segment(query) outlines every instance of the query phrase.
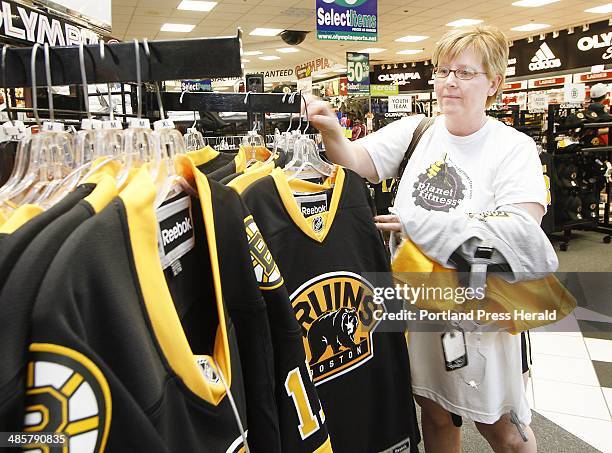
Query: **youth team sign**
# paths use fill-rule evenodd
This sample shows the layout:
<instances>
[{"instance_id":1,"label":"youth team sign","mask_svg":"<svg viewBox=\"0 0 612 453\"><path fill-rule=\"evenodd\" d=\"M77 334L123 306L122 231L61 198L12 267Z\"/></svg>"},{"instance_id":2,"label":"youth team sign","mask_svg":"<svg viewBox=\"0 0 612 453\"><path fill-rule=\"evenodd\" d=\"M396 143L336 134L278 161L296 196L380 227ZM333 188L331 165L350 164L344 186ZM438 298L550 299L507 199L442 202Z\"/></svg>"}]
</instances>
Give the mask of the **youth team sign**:
<instances>
[{"instance_id":1,"label":"youth team sign","mask_svg":"<svg viewBox=\"0 0 612 453\"><path fill-rule=\"evenodd\" d=\"M317 39L324 40L363 41L373 42L377 41L377 0L316 0Z\"/></svg>"}]
</instances>

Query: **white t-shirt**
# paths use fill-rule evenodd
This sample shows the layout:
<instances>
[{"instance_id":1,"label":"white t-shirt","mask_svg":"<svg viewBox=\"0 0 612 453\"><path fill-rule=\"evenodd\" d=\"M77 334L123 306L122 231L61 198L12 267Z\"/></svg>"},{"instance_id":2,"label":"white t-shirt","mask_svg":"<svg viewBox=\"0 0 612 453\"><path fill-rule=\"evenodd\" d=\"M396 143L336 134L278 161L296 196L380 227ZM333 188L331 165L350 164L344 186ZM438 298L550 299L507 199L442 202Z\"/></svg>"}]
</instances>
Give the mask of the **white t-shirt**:
<instances>
[{"instance_id":1,"label":"white t-shirt","mask_svg":"<svg viewBox=\"0 0 612 453\"><path fill-rule=\"evenodd\" d=\"M442 213L472 213L490 211L505 205L530 202L540 203L546 210L547 194L540 162L535 144L531 138L489 117L481 129L469 136L461 137L450 134L446 128L443 116L439 116L421 138L404 172L399 185L395 206L401 208L407 206L418 215L420 209ZM531 414L524 390L521 365L520 336L513 336L507 333L466 333L469 366L450 372L445 371L440 332L411 332L409 338L413 388L414 393L433 400L449 411L483 423L493 423L513 409L524 423L530 423ZM358 141L368 151L375 165L379 179L394 178L415 130L423 116L419 115L397 121Z\"/></svg>"}]
</instances>

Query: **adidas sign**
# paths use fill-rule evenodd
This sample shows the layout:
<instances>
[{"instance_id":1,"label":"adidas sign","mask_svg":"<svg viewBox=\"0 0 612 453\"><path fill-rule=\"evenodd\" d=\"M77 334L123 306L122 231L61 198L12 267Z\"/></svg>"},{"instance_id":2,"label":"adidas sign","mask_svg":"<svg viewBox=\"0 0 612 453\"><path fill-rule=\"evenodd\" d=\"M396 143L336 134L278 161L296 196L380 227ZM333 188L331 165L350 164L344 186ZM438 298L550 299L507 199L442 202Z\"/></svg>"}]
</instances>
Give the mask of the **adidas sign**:
<instances>
[{"instance_id":1,"label":"adidas sign","mask_svg":"<svg viewBox=\"0 0 612 453\"><path fill-rule=\"evenodd\" d=\"M560 59L556 57L546 42L543 42L532 59L529 65L529 70L534 71L558 68L562 65Z\"/></svg>"},{"instance_id":2,"label":"adidas sign","mask_svg":"<svg viewBox=\"0 0 612 453\"><path fill-rule=\"evenodd\" d=\"M163 229L161 232L163 243L164 246L168 245L188 232L192 230L191 218L187 217L186 216L182 222L176 222L174 226L170 229Z\"/></svg>"}]
</instances>

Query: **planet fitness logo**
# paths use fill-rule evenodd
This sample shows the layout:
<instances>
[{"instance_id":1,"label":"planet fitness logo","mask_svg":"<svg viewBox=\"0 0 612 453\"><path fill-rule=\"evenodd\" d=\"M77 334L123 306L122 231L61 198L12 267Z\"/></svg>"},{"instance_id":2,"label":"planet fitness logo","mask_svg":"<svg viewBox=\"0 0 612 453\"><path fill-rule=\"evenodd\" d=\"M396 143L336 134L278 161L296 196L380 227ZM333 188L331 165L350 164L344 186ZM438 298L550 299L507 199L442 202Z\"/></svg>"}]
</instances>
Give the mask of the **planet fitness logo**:
<instances>
[{"instance_id":1,"label":"planet fitness logo","mask_svg":"<svg viewBox=\"0 0 612 453\"><path fill-rule=\"evenodd\" d=\"M462 171L451 165L445 158L444 162L440 161L433 163L425 172L420 175L414 185L413 197L415 205L419 206L430 211L437 211L448 212L452 209L456 208L466 196L471 185L468 176Z\"/></svg>"}]
</instances>

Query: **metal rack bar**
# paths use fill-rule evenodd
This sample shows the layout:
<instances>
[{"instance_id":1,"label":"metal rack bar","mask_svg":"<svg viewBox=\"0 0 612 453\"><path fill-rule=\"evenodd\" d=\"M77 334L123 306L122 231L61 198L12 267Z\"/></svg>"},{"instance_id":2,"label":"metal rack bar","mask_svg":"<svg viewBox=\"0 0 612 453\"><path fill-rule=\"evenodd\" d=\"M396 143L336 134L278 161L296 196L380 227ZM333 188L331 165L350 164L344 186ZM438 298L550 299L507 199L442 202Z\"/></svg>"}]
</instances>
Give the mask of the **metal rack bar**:
<instances>
[{"instance_id":1,"label":"metal rack bar","mask_svg":"<svg viewBox=\"0 0 612 453\"><path fill-rule=\"evenodd\" d=\"M287 113L299 113L301 105L301 96L296 96L293 102L289 103L289 96L281 93L250 93L247 99L245 93L212 93L204 92L192 93L188 92L182 93L162 93L162 102L166 111L199 111L222 112L264 112ZM146 93L148 98L145 104L157 109L157 101L154 93Z\"/></svg>"},{"instance_id":2,"label":"metal rack bar","mask_svg":"<svg viewBox=\"0 0 612 453\"><path fill-rule=\"evenodd\" d=\"M140 60L143 82L212 77L236 77L242 75L241 60L241 31L234 37L149 41L150 57L146 55L141 41ZM105 59L101 57L101 46L97 44L85 46L85 64L87 81L91 84L97 84L113 82L134 82L136 78L135 47L134 42L105 44ZM62 86L82 83L78 58L79 46L59 46L50 48L50 62L53 86ZM7 51L6 62L7 73L6 87L26 87L32 85L30 71L31 47L11 48ZM37 52L36 79L40 87L46 83L43 51Z\"/></svg>"}]
</instances>

